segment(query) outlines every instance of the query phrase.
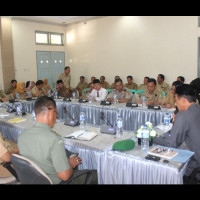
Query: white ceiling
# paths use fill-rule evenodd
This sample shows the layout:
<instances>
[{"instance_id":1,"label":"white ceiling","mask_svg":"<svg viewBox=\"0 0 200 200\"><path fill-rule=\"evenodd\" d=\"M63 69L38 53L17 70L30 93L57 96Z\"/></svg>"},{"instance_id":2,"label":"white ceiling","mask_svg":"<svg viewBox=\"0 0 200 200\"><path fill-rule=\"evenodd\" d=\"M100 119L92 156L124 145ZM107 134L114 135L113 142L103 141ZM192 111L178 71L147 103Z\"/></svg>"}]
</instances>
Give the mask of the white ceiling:
<instances>
[{"instance_id":1,"label":"white ceiling","mask_svg":"<svg viewBox=\"0 0 200 200\"><path fill-rule=\"evenodd\" d=\"M74 23L82 22L98 18L102 17L104 16L12 16L12 19L24 20L29 21L33 21L43 23L57 24L62 25L66 25Z\"/></svg>"}]
</instances>

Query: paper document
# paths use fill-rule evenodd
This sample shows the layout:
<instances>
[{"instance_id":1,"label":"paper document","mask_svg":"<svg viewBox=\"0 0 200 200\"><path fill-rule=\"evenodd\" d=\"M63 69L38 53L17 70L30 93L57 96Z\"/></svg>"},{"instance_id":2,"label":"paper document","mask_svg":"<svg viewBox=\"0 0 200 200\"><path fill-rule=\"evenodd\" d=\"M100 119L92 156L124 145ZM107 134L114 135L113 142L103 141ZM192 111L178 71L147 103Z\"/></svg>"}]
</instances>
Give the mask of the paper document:
<instances>
[{"instance_id":1,"label":"paper document","mask_svg":"<svg viewBox=\"0 0 200 200\"><path fill-rule=\"evenodd\" d=\"M90 140L97 136L97 133L95 132L90 132L79 130L81 131L76 131L71 134L70 133L67 137L66 135L65 138L71 138L83 140Z\"/></svg>"},{"instance_id":2,"label":"paper document","mask_svg":"<svg viewBox=\"0 0 200 200\"><path fill-rule=\"evenodd\" d=\"M178 151L173 150L173 149L162 147L156 146L158 147L155 147L148 151L148 155L149 154L161 157L168 159L171 159L177 155L178 155Z\"/></svg>"},{"instance_id":3,"label":"paper document","mask_svg":"<svg viewBox=\"0 0 200 200\"><path fill-rule=\"evenodd\" d=\"M24 118L16 118L8 120L8 122L13 123L19 123L27 120Z\"/></svg>"}]
</instances>

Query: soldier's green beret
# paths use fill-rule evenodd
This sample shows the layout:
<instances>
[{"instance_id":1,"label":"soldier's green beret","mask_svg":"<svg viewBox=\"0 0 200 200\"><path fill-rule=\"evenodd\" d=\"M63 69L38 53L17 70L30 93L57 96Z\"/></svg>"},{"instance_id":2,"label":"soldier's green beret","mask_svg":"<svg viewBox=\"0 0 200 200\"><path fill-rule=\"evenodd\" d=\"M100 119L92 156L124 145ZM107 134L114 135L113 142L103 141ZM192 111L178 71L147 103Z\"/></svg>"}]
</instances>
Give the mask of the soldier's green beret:
<instances>
[{"instance_id":1,"label":"soldier's green beret","mask_svg":"<svg viewBox=\"0 0 200 200\"><path fill-rule=\"evenodd\" d=\"M129 139L125 140L122 140L114 143L113 146L113 150L116 150L125 151L133 149L135 146L135 142L133 140Z\"/></svg>"}]
</instances>

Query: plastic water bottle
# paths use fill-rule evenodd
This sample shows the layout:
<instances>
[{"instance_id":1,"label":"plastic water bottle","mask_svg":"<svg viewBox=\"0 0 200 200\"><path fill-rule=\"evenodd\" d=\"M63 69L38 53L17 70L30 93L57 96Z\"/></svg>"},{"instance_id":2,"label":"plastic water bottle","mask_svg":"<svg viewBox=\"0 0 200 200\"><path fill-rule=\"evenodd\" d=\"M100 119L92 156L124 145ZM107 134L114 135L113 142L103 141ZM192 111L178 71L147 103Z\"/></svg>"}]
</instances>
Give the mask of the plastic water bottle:
<instances>
[{"instance_id":1,"label":"plastic water bottle","mask_svg":"<svg viewBox=\"0 0 200 200\"><path fill-rule=\"evenodd\" d=\"M143 94L142 99L142 107L146 107L146 98Z\"/></svg>"},{"instance_id":2,"label":"plastic water bottle","mask_svg":"<svg viewBox=\"0 0 200 200\"><path fill-rule=\"evenodd\" d=\"M80 129L84 131L85 131L85 123L86 117L84 112L81 112L80 115Z\"/></svg>"},{"instance_id":3,"label":"plastic water bottle","mask_svg":"<svg viewBox=\"0 0 200 200\"><path fill-rule=\"evenodd\" d=\"M58 93L59 92L55 91L55 99L59 98L58 97Z\"/></svg>"},{"instance_id":4,"label":"plastic water bottle","mask_svg":"<svg viewBox=\"0 0 200 200\"><path fill-rule=\"evenodd\" d=\"M113 98L114 100L114 104L118 103L117 102L117 94L114 94Z\"/></svg>"},{"instance_id":5,"label":"plastic water bottle","mask_svg":"<svg viewBox=\"0 0 200 200\"><path fill-rule=\"evenodd\" d=\"M169 126L171 118L169 113L165 113L164 118L164 124L165 126Z\"/></svg>"},{"instance_id":6,"label":"plastic water bottle","mask_svg":"<svg viewBox=\"0 0 200 200\"><path fill-rule=\"evenodd\" d=\"M33 121L35 122L36 120L36 115L34 109L32 112Z\"/></svg>"},{"instance_id":7,"label":"plastic water bottle","mask_svg":"<svg viewBox=\"0 0 200 200\"><path fill-rule=\"evenodd\" d=\"M77 98L76 97L76 93L74 91L72 94L73 99Z\"/></svg>"},{"instance_id":8,"label":"plastic water bottle","mask_svg":"<svg viewBox=\"0 0 200 200\"><path fill-rule=\"evenodd\" d=\"M88 96L89 102L90 103L92 103L92 97L91 92Z\"/></svg>"},{"instance_id":9,"label":"plastic water bottle","mask_svg":"<svg viewBox=\"0 0 200 200\"><path fill-rule=\"evenodd\" d=\"M48 96L51 96L51 90L48 90Z\"/></svg>"},{"instance_id":10,"label":"plastic water bottle","mask_svg":"<svg viewBox=\"0 0 200 200\"><path fill-rule=\"evenodd\" d=\"M29 91L28 90L27 94L30 99L31 96L31 92Z\"/></svg>"},{"instance_id":11,"label":"plastic water bottle","mask_svg":"<svg viewBox=\"0 0 200 200\"><path fill-rule=\"evenodd\" d=\"M122 140L123 136L123 121L121 117L122 116L118 116L117 118L116 125L117 125L116 134L117 138L121 138Z\"/></svg>"},{"instance_id":12,"label":"plastic water bottle","mask_svg":"<svg viewBox=\"0 0 200 200\"><path fill-rule=\"evenodd\" d=\"M20 97L20 95L17 91L16 95L16 99L19 99Z\"/></svg>"},{"instance_id":13,"label":"plastic water bottle","mask_svg":"<svg viewBox=\"0 0 200 200\"><path fill-rule=\"evenodd\" d=\"M22 117L22 108L20 104L18 104L16 108L17 115L20 117Z\"/></svg>"},{"instance_id":14,"label":"plastic water bottle","mask_svg":"<svg viewBox=\"0 0 200 200\"><path fill-rule=\"evenodd\" d=\"M141 149L146 150L150 149L149 148L149 130L147 129L147 125L144 125L144 126L141 133Z\"/></svg>"}]
</instances>

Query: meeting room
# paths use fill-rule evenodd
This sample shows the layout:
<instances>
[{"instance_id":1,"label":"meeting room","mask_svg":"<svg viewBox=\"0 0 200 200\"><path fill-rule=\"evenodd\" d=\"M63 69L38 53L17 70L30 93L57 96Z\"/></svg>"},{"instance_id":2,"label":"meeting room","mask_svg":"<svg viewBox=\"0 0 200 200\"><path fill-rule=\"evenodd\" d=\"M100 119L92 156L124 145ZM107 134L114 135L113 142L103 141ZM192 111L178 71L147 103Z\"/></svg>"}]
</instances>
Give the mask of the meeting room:
<instances>
[{"instance_id":1,"label":"meeting room","mask_svg":"<svg viewBox=\"0 0 200 200\"><path fill-rule=\"evenodd\" d=\"M43 184L98 185L192 185L200 184L200 16L0 16L0 184L5 185Z\"/></svg>"}]
</instances>

